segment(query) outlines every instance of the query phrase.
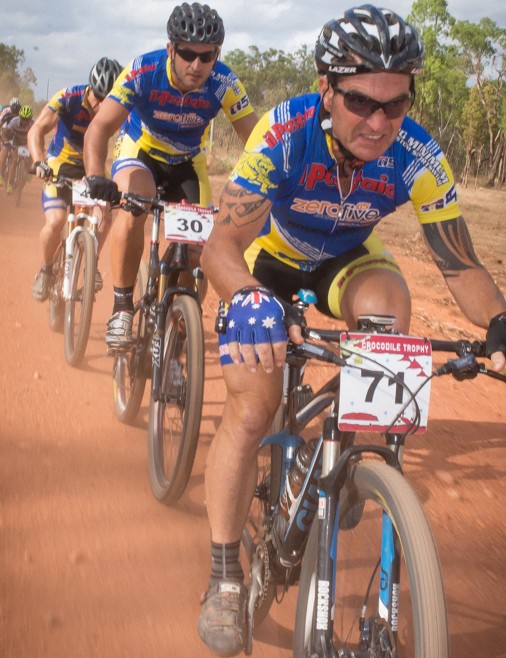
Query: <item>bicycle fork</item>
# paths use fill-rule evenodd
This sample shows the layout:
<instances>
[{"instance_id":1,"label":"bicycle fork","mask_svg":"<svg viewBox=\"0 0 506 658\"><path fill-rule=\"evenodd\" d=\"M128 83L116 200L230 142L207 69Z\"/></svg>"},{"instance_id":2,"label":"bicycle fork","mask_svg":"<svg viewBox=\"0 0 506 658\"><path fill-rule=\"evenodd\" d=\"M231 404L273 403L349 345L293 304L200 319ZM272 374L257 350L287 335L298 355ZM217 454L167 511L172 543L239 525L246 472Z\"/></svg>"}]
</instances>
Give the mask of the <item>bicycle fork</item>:
<instances>
[{"instance_id":1,"label":"bicycle fork","mask_svg":"<svg viewBox=\"0 0 506 658\"><path fill-rule=\"evenodd\" d=\"M83 231L89 231L86 227L77 224L81 216L70 212L67 219L68 225L68 236L65 240L65 259L64 268L63 291L63 299L70 302L72 291L72 273L76 243L77 243L78 234ZM98 241L96 235L99 219L94 216L90 216L86 215L86 218L90 223L92 227L91 234L93 235L96 255L98 248Z\"/></svg>"},{"instance_id":2,"label":"bicycle fork","mask_svg":"<svg viewBox=\"0 0 506 658\"><path fill-rule=\"evenodd\" d=\"M335 416L332 412L325 421L323 437L323 452L322 475L319 481L318 528L318 550L315 587L313 643L310 654L311 658L366 658L371 654L367 651L370 629L367 617L365 601L361 612L360 625L361 639L358 653L337 651L333 642L333 627L335 596L335 579L338 549L339 511L339 500L341 491L346 481L350 461L365 453L374 453L384 459L386 463L395 468L400 469L396 453L387 447L371 445L350 446L341 453L340 446L342 433L337 429ZM387 514L383 512L381 554L379 558L380 582L378 609L380 617L389 623L392 629L396 630L400 559L391 521Z\"/></svg>"}]
</instances>

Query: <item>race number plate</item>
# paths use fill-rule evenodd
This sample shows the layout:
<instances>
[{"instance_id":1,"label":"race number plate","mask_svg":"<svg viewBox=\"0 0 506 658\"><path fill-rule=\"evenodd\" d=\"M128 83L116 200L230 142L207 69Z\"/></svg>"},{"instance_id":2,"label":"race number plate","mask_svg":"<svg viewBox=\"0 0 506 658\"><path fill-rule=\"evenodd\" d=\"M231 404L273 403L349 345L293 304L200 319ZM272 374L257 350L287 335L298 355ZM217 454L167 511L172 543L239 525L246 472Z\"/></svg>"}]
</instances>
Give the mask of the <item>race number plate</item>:
<instances>
[{"instance_id":1,"label":"race number plate","mask_svg":"<svg viewBox=\"0 0 506 658\"><path fill-rule=\"evenodd\" d=\"M100 206L104 207L107 203L105 201L91 198L87 195L86 190L86 184L84 180L77 180L72 182L72 201L74 206L89 207Z\"/></svg>"},{"instance_id":2,"label":"race number plate","mask_svg":"<svg viewBox=\"0 0 506 658\"><path fill-rule=\"evenodd\" d=\"M341 356L346 360L348 365L341 368L341 376L339 415L339 426L340 430L382 432L388 430L395 419L391 432L399 432L412 431L417 409L411 397L415 394L420 416L416 422L418 426L416 432L423 432L427 428L430 393L430 377L432 365L432 351L430 341L424 338L396 335L353 333L342 333L341 338Z\"/></svg>"},{"instance_id":3,"label":"race number plate","mask_svg":"<svg viewBox=\"0 0 506 658\"><path fill-rule=\"evenodd\" d=\"M167 240L181 242L202 244L207 241L213 225L213 209L187 204L177 204L171 203L164 206L164 214L165 236Z\"/></svg>"}]
</instances>

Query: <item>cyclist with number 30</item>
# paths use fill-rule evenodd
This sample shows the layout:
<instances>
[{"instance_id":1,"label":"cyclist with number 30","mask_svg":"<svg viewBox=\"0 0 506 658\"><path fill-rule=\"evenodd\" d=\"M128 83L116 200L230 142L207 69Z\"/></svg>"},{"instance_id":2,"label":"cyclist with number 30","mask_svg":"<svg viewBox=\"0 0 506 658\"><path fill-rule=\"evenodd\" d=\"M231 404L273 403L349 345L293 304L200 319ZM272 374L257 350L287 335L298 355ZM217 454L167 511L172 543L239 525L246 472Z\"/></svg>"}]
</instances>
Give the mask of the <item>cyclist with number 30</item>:
<instances>
[{"instance_id":1,"label":"cyclist with number 30","mask_svg":"<svg viewBox=\"0 0 506 658\"><path fill-rule=\"evenodd\" d=\"M154 198L157 186L164 186L164 200L179 202L184 199L203 206L212 205L212 199L203 149L211 121L222 108L239 136L245 143L256 122L257 118L242 84L229 68L218 60L225 33L222 20L216 11L205 5L184 3L175 7L167 23L168 48L141 55L134 59L122 73L86 135L84 155L90 196L111 201L119 199L118 190ZM132 340L133 304L134 286L143 250L146 214L135 208L133 211L120 210L111 232L111 258L114 292L113 312L107 326L106 343L113 350L129 349ZM111 181L105 177L104 167L107 153L107 140L122 126L115 150ZM190 255L194 266L198 264L200 248L195 247Z\"/></svg>"},{"instance_id":2,"label":"cyclist with number 30","mask_svg":"<svg viewBox=\"0 0 506 658\"><path fill-rule=\"evenodd\" d=\"M487 330L487 350L496 371L506 366L506 300L476 255L459 207L453 174L441 149L422 127L406 116L415 99L414 76L423 65L423 48L414 29L392 11L367 5L350 9L324 26L316 43L315 56L319 77L319 92L287 100L260 119L222 194L219 214L202 255L202 267L219 295L229 304L225 332L219 335L220 355L227 394L222 420L210 448L206 473L206 499L211 531L212 566L209 587L203 598L198 630L204 642L220 656L232 656L243 650L246 592L239 555L241 534L256 484L256 451L269 428L280 401L287 335L283 308L275 296L290 301L299 288L311 288L317 293L319 310L356 328L359 314L393 315L399 332L409 332L411 308L409 290L397 264L374 231L375 224L408 200L414 205L428 247L451 292L467 319ZM295 325L289 328L290 339L301 344L300 333Z\"/></svg>"}]
</instances>

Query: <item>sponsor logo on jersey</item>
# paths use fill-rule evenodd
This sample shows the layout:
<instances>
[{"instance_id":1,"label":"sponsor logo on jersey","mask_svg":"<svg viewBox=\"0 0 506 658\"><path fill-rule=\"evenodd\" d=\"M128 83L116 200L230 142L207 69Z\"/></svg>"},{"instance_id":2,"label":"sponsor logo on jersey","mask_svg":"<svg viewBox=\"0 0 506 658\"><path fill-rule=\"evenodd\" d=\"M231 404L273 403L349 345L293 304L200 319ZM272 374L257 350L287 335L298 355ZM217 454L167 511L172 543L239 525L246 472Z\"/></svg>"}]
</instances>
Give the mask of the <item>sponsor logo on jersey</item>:
<instances>
[{"instance_id":1,"label":"sponsor logo on jersey","mask_svg":"<svg viewBox=\"0 0 506 658\"><path fill-rule=\"evenodd\" d=\"M191 125L189 126L201 125L205 123L205 120L200 116L194 113L190 113L186 114L165 112L160 110L155 110L153 113L153 118L164 121L175 122L181 125L186 126Z\"/></svg>"},{"instance_id":2,"label":"sponsor logo on jersey","mask_svg":"<svg viewBox=\"0 0 506 658\"><path fill-rule=\"evenodd\" d=\"M329 170L324 164L318 163L312 163L304 172L298 183L309 191L314 190L317 184L322 182L329 187L336 187L337 181L335 164ZM389 182L389 178L387 174L383 174L377 179L364 177L363 170L359 170L354 174L352 192L358 189L361 189L367 192L373 192L387 197L393 199L395 195L395 185Z\"/></svg>"},{"instance_id":3,"label":"sponsor logo on jersey","mask_svg":"<svg viewBox=\"0 0 506 658\"><path fill-rule=\"evenodd\" d=\"M304 113L299 112L284 123L275 123L271 126L270 130L265 133L263 137L269 148L274 148L282 139L284 135L289 134L303 127L308 119L315 115L315 107L311 107L306 109Z\"/></svg>"},{"instance_id":4,"label":"sponsor logo on jersey","mask_svg":"<svg viewBox=\"0 0 506 658\"><path fill-rule=\"evenodd\" d=\"M457 193L455 185L452 185L445 195L436 200L426 204L423 204L420 209L422 213L429 213L433 211L442 209L452 204L457 202Z\"/></svg>"},{"instance_id":5,"label":"sponsor logo on jersey","mask_svg":"<svg viewBox=\"0 0 506 658\"><path fill-rule=\"evenodd\" d=\"M148 72L156 70L156 63L152 64L147 64L137 69L133 69L126 75L125 79L129 82L135 79L141 75Z\"/></svg>"},{"instance_id":6,"label":"sponsor logo on jersey","mask_svg":"<svg viewBox=\"0 0 506 658\"><path fill-rule=\"evenodd\" d=\"M242 156L236 166L234 173L235 178L239 177L245 179L259 187L261 192L265 194L269 190L276 186L269 180L269 173L275 169L274 165L268 157L262 154L253 153L249 153Z\"/></svg>"},{"instance_id":7,"label":"sponsor logo on jersey","mask_svg":"<svg viewBox=\"0 0 506 658\"><path fill-rule=\"evenodd\" d=\"M244 95L244 96L233 104L230 108L230 113L232 117L236 114L237 114L246 108L250 105L249 100L247 95Z\"/></svg>"},{"instance_id":8,"label":"sponsor logo on jersey","mask_svg":"<svg viewBox=\"0 0 506 658\"><path fill-rule=\"evenodd\" d=\"M407 131L401 129L398 134L396 140L410 153L435 177L438 186L445 184L450 180L438 156L433 153L427 145L411 136L408 136Z\"/></svg>"},{"instance_id":9,"label":"sponsor logo on jersey","mask_svg":"<svg viewBox=\"0 0 506 658\"><path fill-rule=\"evenodd\" d=\"M381 216L379 210L375 208L371 208L371 204L363 201L355 204L349 203L341 204L332 202L328 200L303 199L295 197L290 207L292 211L321 218L339 222L339 224L346 224L356 226L362 226L374 224L378 222ZM309 225L302 225L290 220L289 223L305 231L325 234L329 231L326 227L320 228Z\"/></svg>"},{"instance_id":10,"label":"sponsor logo on jersey","mask_svg":"<svg viewBox=\"0 0 506 658\"><path fill-rule=\"evenodd\" d=\"M209 108L211 105L210 101L201 95L198 96L187 94L182 98L179 96L173 94L167 90L158 90L154 89L150 91L149 102L155 102L162 106L162 107L167 104L177 105L179 107L189 107L196 109Z\"/></svg>"}]
</instances>

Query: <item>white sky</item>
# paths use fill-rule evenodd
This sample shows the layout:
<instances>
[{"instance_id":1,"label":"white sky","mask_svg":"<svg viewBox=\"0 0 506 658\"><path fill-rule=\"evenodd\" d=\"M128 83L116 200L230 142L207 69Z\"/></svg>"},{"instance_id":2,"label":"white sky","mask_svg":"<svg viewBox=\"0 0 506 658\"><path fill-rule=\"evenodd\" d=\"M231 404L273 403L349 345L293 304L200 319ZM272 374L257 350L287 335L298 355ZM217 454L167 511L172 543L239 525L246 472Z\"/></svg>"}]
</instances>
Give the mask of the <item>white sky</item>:
<instances>
[{"instance_id":1,"label":"white sky","mask_svg":"<svg viewBox=\"0 0 506 658\"><path fill-rule=\"evenodd\" d=\"M119 2L105 2L101 0L26 0L19 4L0 0L0 42L25 51L24 67L31 67L38 80L36 95L37 100L47 99L62 87L87 83L89 70L101 56L113 57L125 66L135 55L164 47L167 41L166 22L177 1L153 0L123 0ZM245 51L253 44L263 51L271 47L293 53L304 43L312 48L323 24L328 20L341 14L344 9L362 2L351 2L347 4L314 2L310 0L207 0L209 4L218 11L224 21L226 34L223 53L238 48ZM506 27L506 2L502 0L489 0L483 5L475 0L448 0L448 12L457 19L477 22L486 15L502 27ZM403 16L408 14L412 4L410 0L385 1L377 5L386 6ZM0 97L0 103L9 101Z\"/></svg>"}]
</instances>

